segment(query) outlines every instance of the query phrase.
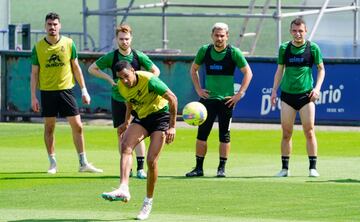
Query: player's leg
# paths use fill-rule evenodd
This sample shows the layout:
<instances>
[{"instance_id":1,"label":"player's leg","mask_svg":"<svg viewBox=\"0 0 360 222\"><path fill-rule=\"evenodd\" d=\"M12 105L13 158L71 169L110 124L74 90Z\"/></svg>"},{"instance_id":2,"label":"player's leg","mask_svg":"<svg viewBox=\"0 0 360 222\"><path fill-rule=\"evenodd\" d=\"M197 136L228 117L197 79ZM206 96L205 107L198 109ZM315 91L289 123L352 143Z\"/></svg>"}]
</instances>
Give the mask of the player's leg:
<instances>
[{"instance_id":1,"label":"player's leg","mask_svg":"<svg viewBox=\"0 0 360 222\"><path fill-rule=\"evenodd\" d=\"M122 138L121 145L121 184L128 184L129 182L129 175L132 164L132 153L136 145L140 142L146 137L147 137L147 132L144 127L139 124L135 123L132 123L125 132Z\"/></svg>"},{"instance_id":2,"label":"player's leg","mask_svg":"<svg viewBox=\"0 0 360 222\"><path fill-rule=\"evenodd\" d=\"M165 132L163 131L156 131L151 134L150 139L150 143L147 156L148 175L147 182L147 196L148 198L152 198L153 196L155 184L157 180L158 176L158 161L162 147L164 146L165 140Z\"/></svg>"},{"instance_id":3,"label":"player's leg","mask_svg":"<svg viewBox=\"0 0 360 222\"><path fill-rule=\"evenodd\" d=\"M282 131L281 148L282 170L275 176L284 177L285 177L289 175L289 167L288 167L290 155L291 155L292 147L292 138L293 128L296 116L296 110L292 107L286 103L282 101L281 104L281 123Z\"/></svg>"},{"instance_id":4,"label":"player's leg","mask_svg":"<svg viewBox=\"0 0 360 222\"><path fill-rule=\"evenodd\" d=\"M96 168L87 161L85 146L83 131L83 126L79 112L78 106L72 89L67 90L63 90L59 91L59 113L61 117L66 117L68 122L71 127L72 131L73 142L75 146L78 155L80 167L79 168L79 172L88 172L99 173L104 171Z\"/></svg>"},{"instance_id":5,"label":"player's leg","mask_svg":"<svg viewBox=\"0 0 360 222\"><path fill-rule=\"evenodd\" d=\"M203 164L207 151L207 139L210 133L214 123L217 115L217 111L216 106L211 101L202 99L199 101L206 107L208 114L207 118L203 124L198 127L197 137L196 144L196 165L194 169L186 174L185 177L190 177L203 176Z\"/></svg>"},{"instance_id":6,"label":"player's leg","mask_svg":"<svg viewBox=\"0 0 360 222\"><path fill-rule=\"evenodd\" d=\"M150 143L147 156L148 177L147 178L147 188L146 196L144 200L143 205L138 215L137 214L137 219L142 220L147 219L149 216L152 208L155 185L158 177L158 161L160 154L162 148L165 142L165 132L163 131L154 131L150 136Z\"/></svg>"},{"instance_id":7,"label":"player's leg","mask_svg":"<svg viewBox=\"0 0 360 222\"><path fill-rule=\"evenodd\" d=\"M57 165L55 155L55 138L54 133L56 122L56 117L44 117L44 140L47 151L50 164L49 168L47 172L51 174L55 174L57 171Z\"/></svg>"},{"instance_id":8,"label":"player's leg","mask_svg":"<svg viewBox=\"0 0 360 222\"><path fill-rule=\"evenodd\" d=\"M103 170L97 168L90 163L88 162L86 154L84 137L83 132L83 124L82 124L80 115L77 115L73 116L68 116L67 119L71 127L72 131L73 142L77 151L79 160L80 167L79 168L79 172L84 172L99 173L103 172Z\"/></svg>"},{"instance_id":9,"label":"player's leg","mask_svg":"<svg viewBox=\"0 0 360 222\"><path fill-rule=\"evenodd\" d=\"M121 144L120 175L120 184L119 188L111 192L104 192L102 195L103 198L107 200L114 201L118 200L122 201L127 202L129 201L131 197L129 189L129 180L130 172L132 164L132 153L136 145L145 138L148 134L144 127L136 123L132 123L127 129L124 133L121 140Z\"/></svg>"},{"instance_id":10,"label":"player's leg","mask_svg":"<svg viewBox=\"0 0 360 222\"><path fill-rule=\"evenodd\" d=\"M47 172L51 174L55 174L57 171L57 165L55 155L55 139L54 132L56 124L56 117L58 113L58 105L57 101L59 94L58 92L52 91L42 91L40 92L41 96L41 109L42 115L44 118L44 140L47 151L50 164L50 165Z\"/></svg>"},{"instance_id":11,"label":"player's leg","mask_svg":"<svg viewBox=\"0 0 360 222\"><path fill-rule=\"evenodd\" d=\"M121 141L122 135L121 135L119 127L124 121L126 111L126 107L125 102L121 102L113 99L114 98L111 98L111 102L112 114L113 124L114 128L117 128L118 146L120 154L121 152ZM145 144L142 140L135 148L135 150L137 158L137 177L141 179L146 179L146 174L143 169L145 153ZM131 171L130 176L131 177L132 176L132 172Z\"/></svg>"},{"instance_id":12,"label":"player's leg","mask_svg":"<svg viewBox=\"0 0 360 222\"><path fill-rule=\"evenodd\" d=\"M145 149L145 144L144 140L138 144L136 145L135 150L137 162L137 178L142 179L146 179L147 177L145 170L144 172Z\"/></svg>"},{"instance_id":13,"label":"player's leg","mask_svg":"<svg viewBox=\"0 0 360 222\"><path fill-rule=\"evenodd\" d=\"M317 141L315 133L315 128L314 124L315 120L315 105L312 101L301 108L299 112L303 128L304 134L306 138L306 143L307 151L309 159L309 176L315 177L319 176L319 175L316 169L317 157Z\"/></svg>"},{"instance_id":14,"label":"player's leg","mask_svg":"<svg viewBox=\"0 0 360 222\"><path fill-rule=\"evenodd\" d=\"M225 167L230 151L230 130L231 126L232 116L233 109L228 107L222 102L220 102L219 107L222 107L221 108L218 113L219 135L219 163L217 171L217 177L225 177Z\"/></svg>"}]
</instances>

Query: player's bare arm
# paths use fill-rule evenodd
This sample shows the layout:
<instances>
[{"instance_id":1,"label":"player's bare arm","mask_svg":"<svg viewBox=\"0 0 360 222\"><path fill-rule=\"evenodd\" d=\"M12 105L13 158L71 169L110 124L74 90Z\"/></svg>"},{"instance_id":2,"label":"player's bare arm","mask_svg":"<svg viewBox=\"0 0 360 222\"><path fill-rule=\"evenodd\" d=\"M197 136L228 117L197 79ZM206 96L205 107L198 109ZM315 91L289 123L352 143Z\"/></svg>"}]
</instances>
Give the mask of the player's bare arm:
<instances>
[{"instance_id":1,"label":"player's bare arm","mask_svg":"<svg viewBox=\"0 0 360 222\"><path fill-rule=\"evenodd\" d=\"M324 65L325 64L321 63L317 65L317 79L315 87L313 89L309 95L311 101L314 101L318 99L320 95L320 90L325 77L325 70Z\"/></svg>"},{"instance_id":2,"label":"player's bare arm","mask_svg":"<svg viewBox=\"0 0 360 222\"><path fill-rule=\"evenodd\" d=\"M174 141L176 132L176 128L175 130L176 125L177 107L178 103L177 98L174 93L170 90L168 89L162 97L166 99L169 103L169 107L170 117L169 129L166 132L166 143L168 144Z\"/></svg>"},{"instance_id":3,"label":"player's bare arm","mask_svg":"<svg viewBox=\"0 0 360 222\"><path fill-rule=\"evenodd\" d=\"M85 82L82 71L78 62L78 59L76 58L71 60L71 65L74 75L74 76L80 87L82 94L82 100L84 104L90 104L91 99L87 91L86 87Z\"/></svg>"},{"instance_id":4,"label":"player's bare arm","mask_svg":"<svg viewBox=\"0 0 360 222\"><path fill-rule=\"evenodd\" d=\"M36 95L37 87L38 89L39 75L39 66L37 65L32 65L31 78L30 89L31 87L31 102L32 110L35 112L39 112L40 110L40 105Z\"/></svg>"},{"instance_id":5,"label":"player's bare arm","mask_svg":"<svg viewBox=\"0 0 360 222\"><path fill-rule=\"evenodd\" d=\"M274 81L272 89L271 98L271 102L272 106L275 106L276 102L277 95L277 91L284 73L284 65L279 64L277 67L277 69L274 77Z\"/></svg>"},{"instance_id":6,"label":"player's bare arm","mask_svg":"<svg viewBox=\"0 0 360 222\"><path fill-rule=\"evenodd\" d=\"M204 98L208 98L209 96L208 92L209 93L206 89L202 89L200 84L200 80L198 72L200 66L194 63L193 63L191 67L191 76L194 87L199 97Z\"/></svg>"},{"instance_id":7,"label":"player's bare arm","mask_svg":"<svg viewBox=\"0 0 360 222\"><path fill-rule=\"evenodd\" d=\"M116 84L111 76L107 74L101 70L100 69L96 64L97 63L92 63L94 64L91 64L88 70L88 72L96 77L103 79L107 81L108 81L111 86L115 86Z\"/></svg>"},{"instance_id":8,"label":"player's bare arm","mask_svg":"<svg viewBox=\"0 0 360 222\"><path fill-rule=\"evenodd\" d=\"M252 71L249 65L246 65L246 66L240 69L240 70L243 74L243 78L239 92L230 98L225 104L229 106L227 107L232 107L236 106L237 103L242 97L245 93L251 81L252 77L253 76Z\"/></svg>"}]
</instances>

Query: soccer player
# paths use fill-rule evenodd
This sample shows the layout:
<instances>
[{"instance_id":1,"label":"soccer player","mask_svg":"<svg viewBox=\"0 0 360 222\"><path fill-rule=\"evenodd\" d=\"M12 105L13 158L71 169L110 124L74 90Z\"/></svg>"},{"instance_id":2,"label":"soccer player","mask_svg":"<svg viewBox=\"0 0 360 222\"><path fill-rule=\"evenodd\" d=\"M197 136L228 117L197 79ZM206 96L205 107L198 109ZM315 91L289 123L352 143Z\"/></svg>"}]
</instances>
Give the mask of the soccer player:
<instances>
[{"instance_id":1,"label":"soccer player","mask_svg":"<svg viewBox=\"0 0 360 222\"><path fill-rule=\"evenodd\" d=\"M103 79L109 82L110 86L112 86L112 94L111 101L113 125L117 129L118 145L120 151L121 138L122 136L120 126L124 121L126 108L125 103L125 99L119 94L116 83L118 79L114 67L117 62L124 60L130 62L132 66L135 70L140 70L141 67L159 77L160 71L156 65L151 61L147 55L137 50L131 48L132 38L132 30L129 25L121 24L116 29L116 38L118 46L118 49L110 52L101 57L88 68L89 73L95 76ZM146 174L143 168L145 152L145 144L143 140L136 146L135 150L137 155L137 177L141 179L146 179ZM110 68L112 72L112 77L102 71L107 68Z\"/></svg>"},{"instance_id":2,"label":"soccer player","mask_svg":"<svg viewBox=\"0 0 360 222\"><path fill-rule=\"evenodd\" d=\"M315 106L314 101L319 98L321 86L325 76L325 70L320 49L316 43L305 40L307 29L304 20L300 18L295 18L290 25L290 33L293 39L284 43L280 46L277 60L278 66L275 74L271 97L271 102L274 107L277 99L277 91L280 85L281 91L281 119L282 133L281 148L282 170L275 176L282 177L290 176L289 167L289 160L292 149L292 135L294 123L296 117L296 113L299 112L300 117L306 141L306 145L309 161L309 177L318 177L319 175L316 169L317 157L317 142L315 134ZM315 64L317 68L317 79L314 89L313 87L312 67Z\"/></svg>"},{"instance_id":3,"label":"soccer player","mask_svg":"<svg viewBox=\"0 0 360 222\"><path fill-rule=\"evenodd\" d=\"M45 18L45 29L48 34L34 45L32 52L31 91L31 104L34 112L40 112L40 104L36 94L38 88L40 89L41 103L41 113L44 118L44 138L50 164L48 173L53 174L57 173L57 165L55 155L55 138L54 133L57 116L66 117L72 129L72 133L73 139L79 158L80 165L79 172L89 172L98 173L104 170L99 169L88 163L85 151L85 147L83 133L83 127L72 88L73 88L76 80L81 88L83 103L90 104L90 97L87 91L82 72L78 62L76 48L72 39L60 35L61 24L59 15L50 11Z\"/></svg>"},{"instance_id":4,"label":"soccer player","mask_svg":"<svg viewBox=\"0 0 360 222\"><path fill-rule=\"evenodd\" d=\"M207 108L208 114L206 121L198 127L196 146L196 165L194 169L186 174L186 177L194 177L203 176L203 163L208 147L207 140L216 117L218 118L219 130L219 154L220 158L217 173L217 177L225 177L225 166L230 150L230 126L233 110L236 105L244 95L249 85L253 75L251 69L242 53L240 49L227 44L229 33L228 25L224 23L215 23L212 29L211 36L213 43L204 45L200 48L191 67L191 76L196 91L200 98L200 102ZM239 91L234 95L234 71L237 66L243 74L243 79ZM205 86L201 87L198 71L201 64L205 64L206 73L205 78Z\"/></svg>"},{"instance_id":5,"label":"soccer player","mask_svg":"<svg viewBox=\"0 0 360 222\"><path fill-rule=\"evenodd\" d=\"M129 175L132 163L132 152L135 146L146 137L150 137L150 143L147 156L148 175L147 180L147 192L140 212L136 218L140 220L147 219L151 211L155 185L158 175L158 161L160 153L165 143L169 144L174 140L176 131L175 129L177 109L177 98L171 90L161 80L150 73L145 71L135 71L131 64L126 61L118 61L115 66L115 70L120 80L118 83L118 89L120 93L126 100L126 112L125 121L119 128L121 133L124 132L121 144L121 161L120 165L121 171L119 188L111 192L106 192L102 194L103 198L111 201L116 200L127 202L130 200L129 183ZM131 111L134 111L135 117L131 122Z\"/></svg>"}]
</instances>

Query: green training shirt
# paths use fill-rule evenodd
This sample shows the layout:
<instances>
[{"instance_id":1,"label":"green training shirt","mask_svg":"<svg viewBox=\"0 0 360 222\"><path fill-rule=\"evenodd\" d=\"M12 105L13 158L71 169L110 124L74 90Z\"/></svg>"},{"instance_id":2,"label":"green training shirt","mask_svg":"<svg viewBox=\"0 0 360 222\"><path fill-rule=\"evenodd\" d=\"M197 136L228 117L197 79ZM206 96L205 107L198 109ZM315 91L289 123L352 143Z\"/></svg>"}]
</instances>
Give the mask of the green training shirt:
<instances>
[{"instance_id":1,"label":"green training shirt","mask_svg":"<svg viewBox=\"0 0 360 222\"><path fill-rule=\"evenodd\" d=\"M205 89L209 91L209 99L217 99L222 100L226 97L234 95L234 74L225 74L223 75L205 75ZM248 64L243 54L240 49L232 46L231 51L231 57L234 62L239 69L243 68ZM208 48L209 44L205 44L198 51L195 58L194 63L200 65L204 63L205 54ZM217 52L213 47L210 52L211 58L216 61L220 61L224 59L227 50L226 48L220 52Z\"/></svg>"},{"instance_id":2,"label":"green training shirt","mask_svg":"<svg viewBox=\"0 0 360 222\"><path fill-rule=\"evenodd\" d=\"M111 69L113 63L114 55L114 51L113 51L104 55L97 60L96 63L99 69L103 70L108 69L106 68ZM138 59L140 66L142 66L146 71L150 71L152 67L154 64L153 63L148 56L143 53L143 52L136 50L137 56L138 54ZM115 87L112 87L112 98L123 103L125 100L119 93L117 86L113 86ZM119 57L118 56L119 61L123 61L124 60L129 62L130 63L132 62L134 57L133 52L129 53L131 54L125 56L120 53L118 53Z\"/></svg>"},{"instance_id":3,"label":"green training shirt","mask_svg":"<svg viewBox=\"0 0 360 222\"><path fill-rule=\"evenodd\" d=\"M307 66L303 66L301 67L285 67L285 71L282 78L280 85L281 90L287 93L296 94L304 93L312 90L313 86L312 68ZM312 57L313 55L314 63L317 65L323 62L321 52L319 47L315 42L310 42L310 50ZM285 52L286 48L290 41L288 41L281 44L279 51L277 63L281 65L285 65ZM306 47L306 43L299 47L296 47L292 45L290 49L292 54L302 54Z\"/></svg>"}]
</instances>

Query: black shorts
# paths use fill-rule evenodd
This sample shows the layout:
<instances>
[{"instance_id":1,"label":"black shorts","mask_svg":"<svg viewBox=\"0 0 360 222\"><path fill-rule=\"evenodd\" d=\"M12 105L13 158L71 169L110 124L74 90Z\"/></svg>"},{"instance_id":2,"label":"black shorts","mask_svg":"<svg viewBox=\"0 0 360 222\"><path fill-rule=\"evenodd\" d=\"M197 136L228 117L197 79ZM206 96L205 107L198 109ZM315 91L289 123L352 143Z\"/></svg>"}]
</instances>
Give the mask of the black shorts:
<instances>
[{"instance_id":1,"label":"black shorts","mask_svg":"<svg viewBox=\"0 0 360 222\"><path fill-rule=\"evenodd\" d=\"M118 128L123 122L124 124L126 112L126 106L125 102L120 102L111 98L111 104L112 114L113 124L114 128Z\"/></svg>"},{"instance_id":2,"label":"black shorts","mask_svg":"<svg viewBox=\"0 0 360 222\"><path fill-rule=\"evenodd\" d=\"M233 108L230 108L225 104L226 100L208 99L200 99L199 102L203 104L206 108L208 113L206 121L198 127L197 140L207 141L208 137L210 133L216 118L218 118L219 130L219 141L223 143L230 143L230 126L232 118Z\"/></svg>"},{"instance_id":3,"label":"black shorts","mask_svg":"<svg viewBox=\"0 0 360 222\"><path fill-rule=\"evenodd\" d=\"M132 123L136 123L140 125L146 129L149 135L156 131L165 131L169 129L170 115L168 112L159 112L161 113L157 113L151 114L148 116L142 119L140 119L136 117L133 119Z\"/></svg>"},{"instance_id":4,"label":"black shorts","mask_svg":"<svg viewBox=\"0 0 360 222\"><path fill-rule=\"evenodd\" d=\"M72 89L65 89L67 90L45 91L41 91L41 104L42 116L45 117L62 117L75 116L79 114L79 111L77 103Z\"/></svg>"},{"instance_id":5,"label":"black shorts","mask_svg":"<svg viewBox=\"0 0 360 222\"><path fill-rule=\"evenodd\" d=\"M299 94L292 94L281 91L281 100L293 108L297 111L298 111L304 106L309 103L310 103L310 98L309 96L310 92L303 93Z\"/></svg>"}]
</instances>

